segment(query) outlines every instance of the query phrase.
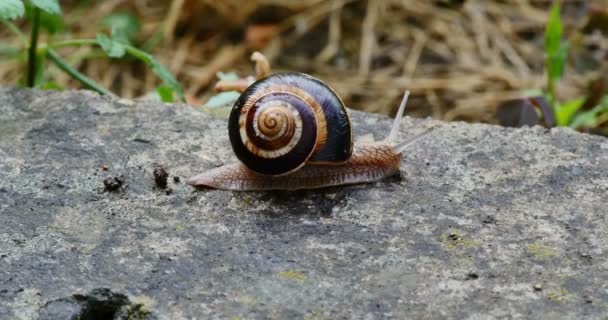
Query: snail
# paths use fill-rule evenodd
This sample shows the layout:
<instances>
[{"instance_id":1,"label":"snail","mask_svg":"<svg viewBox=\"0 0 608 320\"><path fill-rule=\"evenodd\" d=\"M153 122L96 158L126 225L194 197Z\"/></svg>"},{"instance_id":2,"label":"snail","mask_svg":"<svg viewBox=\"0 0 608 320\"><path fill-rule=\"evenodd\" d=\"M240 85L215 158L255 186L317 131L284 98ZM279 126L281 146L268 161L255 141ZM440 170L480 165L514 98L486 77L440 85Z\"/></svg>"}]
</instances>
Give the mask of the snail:
<instances>
[{"instance_id":1,"label":"snail","mask_svg":"<svg viewBox=\"0 0 608 320\"><path fill-rule=\"evenodd\" d=\"M407 141L399 143L394 142L407 101L409 92L405 93L389 134L383 141L368 143L353 143L351 123L345 106L337 94L328 86L314 77L299 72L271 73L269 63L263 55L256 52L251 57L256 63L256 79L242 79L235 81L220 81L216 86L216 91L236 90L242 92L232 109L229 117L228 132L233 151L240 162L221 166L195 176L186 181L190 186L239 191L312 189L332 186L374 182L395 174L399 171L402 152L412 143L428 133L429 129Z\"/></svg>"}]
</instances>

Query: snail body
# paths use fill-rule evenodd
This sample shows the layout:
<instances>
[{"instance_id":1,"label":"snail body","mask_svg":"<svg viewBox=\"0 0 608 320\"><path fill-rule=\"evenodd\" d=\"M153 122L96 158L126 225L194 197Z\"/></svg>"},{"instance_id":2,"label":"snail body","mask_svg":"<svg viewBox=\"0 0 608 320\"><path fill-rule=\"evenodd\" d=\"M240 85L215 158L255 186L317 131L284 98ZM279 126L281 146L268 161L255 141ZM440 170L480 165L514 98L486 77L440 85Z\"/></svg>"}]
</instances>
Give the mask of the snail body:
<instances>
[{"instance_id":1,"label":"snail body","mask_svg":"<svg viewBox=\"0 0 608 320\"><path fill-rule=\"evenodd\" d=\"M311 189L342 185L374 182L393 175L399 171L399 165L401 158L400 154L396 154L390 145L377 143L355 145L353 155L345 162L338 165L321 165L307 164L292 173L284 175L265 175L253 171L241 163L234 163L212 169L202 174L190 178L187 182L191 185L199 187L207 187L218 189L240 191L269 190L288 190Z\"/></svg>"},{"instance_id":2,"label":"snail body","mask_svg":"<svg viewBox=\"0 0 608 320\"><path fill-rule=\"evenodd\" d=\"M258 71L258 80L241 88L242 94L235 103L229 118L228 133L234 153L240 162L215 168L188 179L187 183L193 186L238 191L261 190L287 190L310 189L341 185L374 182L399 172L402 150L421 135L409 141L397 144L393 142L407 101L408 91L404 96L390 133L384 141L353 145L352 128L347 110L338 95L320 80L302 73L284 73L270 74L267 60L257 55ZM222 84L221 87L236 88L231 84Z\"/></svg>"}]
</instances>

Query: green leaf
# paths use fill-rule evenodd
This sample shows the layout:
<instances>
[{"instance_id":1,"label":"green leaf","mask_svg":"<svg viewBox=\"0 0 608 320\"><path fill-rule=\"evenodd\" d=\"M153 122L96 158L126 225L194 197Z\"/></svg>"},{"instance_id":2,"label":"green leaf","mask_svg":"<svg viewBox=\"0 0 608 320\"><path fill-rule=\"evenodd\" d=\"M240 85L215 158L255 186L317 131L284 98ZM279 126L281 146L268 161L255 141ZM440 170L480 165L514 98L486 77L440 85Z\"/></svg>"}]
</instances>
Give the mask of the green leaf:
<instances>
[{"instance_id":1,"label":"green leaf","mask_svg":"<svg viewBox=\"0 0 608 320\"><path fill-rule=\"evenodd\" d=\"M116 58L119 58L124 56L126 52L125 44L121 43L110 38L104 34L97 34L96 38L97 42L108 56Z\"/></svg>"},{"instance_id":2,"label":"green leaf","mask_svg":"<svg viewBox=\"0 0 608 320\"><path fill-rule=\"evenodd\" d=\"M598 113L593 110L586 112L580 114L576 116L570 125L570 127L575 129L586 128L590 128L595 127L595 124L597 119L596 114Z\"/></svg>"},{"instance_id":3,"label":"green leaf","mask_svg":"<svg viewBox=\"0 0 608 320\"><path fill-rule=\"evenodd\" d=\"M172 89L166 85L162 85L158 87L157 86L156 91L160 98L162 102L174 102L174 93Z\"/></svg>"},{"instance_id":4,"label":"green leaf","mask_svg":"<svg viewBox=\"0 0 608 320\"><path fill-rule=\"evenodd\" d=\"M557 105L555 89L556 83L561 77L564 71L567 59L569 46L566 44L562 44L562 36L563 28L560 13L560 7L559 0L555 0L552 7L545 31L545 50L546 58L547 80L547 89L550 103L551 103L556 111Z\"/></svg>"},{"instance_id":5,"label":"green leaf","mask_svg":"<svg viewBox=\"0 0 608 320\"><path fill-rule=\"evenodd\" d=\"M10 20L22 17L24 14L25 10L23 2L20 0L2 0L0 3L0 19Z\"/></svg>"},{"instance_id":6,"label":"green leaf","mask_svg":"<svg viewBox=\"0 0 608 320\"><path fill-rule=\"evenodd\" d=\"M58 83L53 81L49 81L45 83L44 83L41 88L44 90L62 90L65 88Z\"/></svg>"},{"instance_id":7,"label":"green leaf","mask_svg":"<svg viewBox=\"0 0 608 320\"><path fill-rule=\"evenodd\" d=\"M234 104L238 99L242 93L235 91L225 91L217 94L213 96L202 106L202 110L219 118L224 119L228 119L231 111Z\"/></svg>"},{"instance_id":8,"label":"green leaf","mask_svg":"<svg viewBox=\"0 0 608 320\"><path fill-rule=\"evenodd\" d=\"M556 118L558 126L568 126L570 123L574 114L578 111L585 101L585 97L578 97L580 98L573 99L565 102L557 107Z\"/></svg>"},{"instance_id":9,"label":"green leaf","mask_svg":"<svg viewBox=\"0 0 608 320\"><path fill-rule=\"evenodd\" d=\"M130 45L122 43L114 39L111 39L103 34L97 34L96 41L109 56L118 58L124 56L125 52L142 61L163 81L165 85L178 95L181 101L185 101L185 97L184 92L181 86L173 76L169 70L167 69L151 55Z\"/></svg>"},{"instance_id":10,"label":"green leaf","mask_svg":"<svg viewBox=\"0 0 608 320\"><path fill-rule=\"evenodd\" d=\"M145 62L158 77L172 90L177 94L181 101L185 101L185 97L184 92L181 86L177 80L173 76L169 70L167 69L151 55L134 47L129 45L125 45L125 48L129 54L136 58Z\"/></svg>"},{"instance_id":11,"label":"green leaf","mask_svg":"<svg viewBox=\"0 0 608 320\"><path fill-rule=\"evenodd\" d=\"M567 59L569 46L567 43L563 43L555 54L547 56L548 62L548 76L552 79L560 79L564 71Z\"/></svg>"},{"instance_id":12,"label":"green leaf","mask_svg":"<svg viewBox=\"0 0 608 320\"><path fill-rule=\"evenodd\" d=\"M546 54L550 56L554 55L558 52L560 48L563 28L561 19L560 14L560 6L559 1L554 1L547 24L545 32L545 50Z\"/></svg>"},{"instance_id":13,"label":"green leaf","mask_svg":"<svg viewBox=\"0 0 608 320\"><path fill-rule=\"evenodd\" d=\"M213 96L206 102L204 106L211 109L217 108L228 107L232 107L239 97L240 97L241 93L234 91L228 91L222 92L217 94Z\"/></svg>"},{"instance_id":14,"label":"green leaf","mask_svg":"<svg viewBox=\"0 0 608 320\"><path fill-rule=\"evenodd\" d=\"M560 13L560 6L559 1L555 1L552 7L545 31L545 50L547 62L548 81L554 81L560 78L563 73L567 59L569 47L567 43L562 44L562 38L563 28Z\"/></svg>"},{"instance_id":15,"label":"green leaf","mask_svg":"<svg viewBox=\"0 0 608 320\"><path fill-rule=\"evenodd\" d=\"M522 91L522 94L524 97L528 97L541 96L544 94L543 90L537 89L527 89Z\"/></svg>"},{"instance_id":16,"label":"green leaf","mask_svg":"<svg viewBox=\"0 0 608 320\"><path fill-rule=\"evenodd\" d=\"M605 112L608 112L608 103L604 103L597 106L591 110L577 115L574 118L569 127L576 129L585 128L591 128L595 127L599 115ZM608 101L608 98L604 99Z\"/></svg>"},{"instance_id":17,"label":"green leaf","mask_svg":"<svg viewBox=\"0 0 608 320\"><path fill-rule=\"evenodd\" d=\"M48 13L53 14L61 15L61 8L59 4L58 0L30 0L31 3L36 7Z\"/></svg>"},{"instance_id":18,"label":"green leaf","mask_svg":"<svg viewBox=\"0 0 608 320\"><path fill-rule=\"evenodd\" d=\"M29 2L25 2L25 15L29 20L33 22L36 18L36 10L38 13L38 18L39 26L45 29L48 33L52 34L56 34L61 32L65 30L65 26L64 24L63 17L59 14L50 13L46 11L40 9L36 6Z\"/></svg>"},{"instance_id":19,"label":"green leaf","mask_svg":"<svg viewBox=\"0 0 608 320\"><path fill-rule=\"evenodd\" d=\"M228 81L234 81L239 79L239 75L233 72L227 72L229 73L221 72L222 71L218 72L217 71L216 75L219 80Z\"/></svg>"},{"instance_id":20,"label":"green leaf","mask_svg":"<svg viewBox=\"0 0 608 320\"><path fill-rule=\"evenodd\" d=\"M40 17L40 23L41 27L45 29L48 33L52 34L56 34L65 30L65 26L61 15L53 14L42 11Z\"/></svg>"},{"instance_id":21,"label":"green leaf","mask_svg":"<svg viewBox=\"0 0 608 320\"><path fill-rule=\"evenodd\" d=\"M131 44L133 37L141 30L141 25L137 17L129 13L123 13L115 13L105 17L100 21L99 25L110 30L113 39L127 44Z\"/></svg>"}]
</instances>

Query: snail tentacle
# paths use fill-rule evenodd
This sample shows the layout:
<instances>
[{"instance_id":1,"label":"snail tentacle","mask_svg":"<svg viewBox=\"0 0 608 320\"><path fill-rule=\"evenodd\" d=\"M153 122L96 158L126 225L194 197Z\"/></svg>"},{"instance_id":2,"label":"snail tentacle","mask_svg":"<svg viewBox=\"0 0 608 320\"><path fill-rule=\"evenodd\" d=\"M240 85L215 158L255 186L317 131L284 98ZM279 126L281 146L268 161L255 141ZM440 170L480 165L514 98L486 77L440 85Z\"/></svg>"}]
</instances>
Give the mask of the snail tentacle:
<instances>
[{"instance_id":1,"label":"snail tentacle","mask_svg":"<svg viewBox=\"0 0 608 320\"><path fill-rule=\"evenodd\" d=\"M388 135L385 139L386 142L390 142L394 141L399 130L400 125L402 120L405 108L407 104L408 98L410 93L409 90L406 90L403 97L399 108L394 120L390 131Z\"/></svg>"},{"instance_id":2,"label":"snail tentacle","mask_svg":"<svg viewBox=\"0 0 608 320\"><path fill-rule=\"evenodd\" d=\"M410 93L409 90L405 90L399 109L395 117L390 131L384 141L388 143L392 144L393 152L399 154L409 147L409 146L428 134L434 129L434 127L428 128L423 132L409 139L402 141L398 143L393 143L396 137L403 118L404 111L407 104L408 98Z\"/></svg>"},{"instance_id":3,"label":"snail tentacle","mask_svg":"<svg viewBox=\"0 0 608 320\"><path fill-rule=\"evenodd\" d=\"M393 152L399 154L409 147L410 146L417 141L430 133L435 129L435 127L431 127L411 138L401 142L392 145Z\"/></svg>"}]
</instances>

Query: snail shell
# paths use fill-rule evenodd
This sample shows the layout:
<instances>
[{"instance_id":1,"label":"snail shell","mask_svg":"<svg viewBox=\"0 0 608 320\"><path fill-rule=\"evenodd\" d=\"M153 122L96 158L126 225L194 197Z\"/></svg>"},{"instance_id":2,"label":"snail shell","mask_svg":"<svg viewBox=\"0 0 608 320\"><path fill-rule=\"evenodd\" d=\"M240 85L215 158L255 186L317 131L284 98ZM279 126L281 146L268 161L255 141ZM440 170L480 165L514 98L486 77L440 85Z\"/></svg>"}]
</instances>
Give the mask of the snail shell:
<instances>
[{"instance_id":1,"label":"snail shell","mask_svg":"<svg viewBox=\"0 0 608 320\"><path fill-rule=\"evenodd\" d=\"M277 73L256 81L245 90L235 104L231 112L228 126L229 136L234 153L241 162L252 171L267 175L283 175L297 170L306 164L340 164L348 160L352 153L352 128L345 106L337 94L320 80L305 74L292 72L294 73Z\"/></svg>"}]
</instances>

